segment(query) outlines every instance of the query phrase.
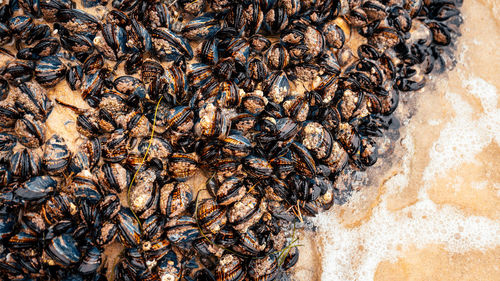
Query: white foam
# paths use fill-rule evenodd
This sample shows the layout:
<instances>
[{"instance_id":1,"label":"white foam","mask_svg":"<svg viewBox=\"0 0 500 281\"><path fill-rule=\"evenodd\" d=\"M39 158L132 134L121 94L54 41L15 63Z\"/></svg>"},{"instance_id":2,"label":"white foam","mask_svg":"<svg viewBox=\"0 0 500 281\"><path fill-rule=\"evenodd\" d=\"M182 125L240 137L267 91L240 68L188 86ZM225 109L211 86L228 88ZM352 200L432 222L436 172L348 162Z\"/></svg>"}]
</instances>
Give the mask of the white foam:
<instances>
[{"instance_id":1,"label":"white foam","mask_svg":"<svg viewBox=\"0 0 500 281\"><path fill-rule=\"evenodd\" d=\"M438 206L430 200L424 200L398 213L390 212L382 205L375 209L371 219L356 229L350 229L343 227L335 216L327 213L319 215L315 220L324 247L323 252L324 257L322 265L322 280L373 280L375 271L379 263L384 260L394 260L400 253L399 249L404 250L410 245L419 248L429 244L443 244L445 249L454 252L461 252L473 249L483 250L494 245L500 245L500 224L483 217L466 216L456 209L449 206ZM364 249L359 253L361 245Z\"/></svg>"},{"instance_id":2,"label":"white foam","mask_svg":"<svg viewBox=\"0 0 500 281\"><path fill-rule=\"evenodd\" d=\"M412 162L416 149L410 133L401 140L402 147L405 151L399 162L401 169L385 183L387 191L383 194L379 205L374 208L369 220L355 228L347 228L342 225L340 219L333 211L319 215L313 220L318 227L319 245L323 245L322 251L322 280L373 280L378 264L385 260L395 261L398 256L409 247L422 248L430 244L438 244L452 252L464 252L472 250L483 250L500 245L500 222L483 217L466 215L456 208L448 205L436 205L429 197L426 191L436 177L465 162L475 162L474 156L492 141L498 141L500 132L500 112L497 108L498 98L496 88L478 77L463 81L463 86L468 89L468 94L480 100L483 111L478 114L475 110L461 95L449 92L444 96L451 105L454 116L443 128L429 153L430 161L424 171L423 184L420 188L418 202L399 211L388 211L386 205L387 197L395 193L400 193L409 183L409 178L412 171ZM482 188L488 183L479 182L472 184L477 188ZM439 119L431 121L434 123L447 121Z\"/></svg>"},{"instance_id":3,"label":"white foam","mask_svg":"<svg viewBox=\"0 0 500 281\"><path fill-rule=\"evenodd\" d=\"M446 171L466 162L474 162L475 155L479 152L493 140L499 143L500 139L500 111L497 107L498 100L496 88L482 79L477 77L463 81L463 86L467 88L469 94L480 100L484 112L475 112L469 103L467 103L461 95L449 92L445 96L452 106L456 117L444 127L430 152L431 163L426 168L424 175L424 180L429 181L437 176L441 176Z\"/></svg>"}]
</instances>

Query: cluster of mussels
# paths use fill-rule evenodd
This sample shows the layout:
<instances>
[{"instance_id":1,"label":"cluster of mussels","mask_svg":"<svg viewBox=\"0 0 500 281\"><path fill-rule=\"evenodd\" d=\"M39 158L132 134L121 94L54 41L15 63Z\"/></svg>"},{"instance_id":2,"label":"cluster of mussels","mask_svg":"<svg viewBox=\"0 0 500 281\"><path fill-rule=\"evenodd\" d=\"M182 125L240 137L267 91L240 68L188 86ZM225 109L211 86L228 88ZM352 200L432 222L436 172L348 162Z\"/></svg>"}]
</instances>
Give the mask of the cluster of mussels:
<instances>
[{"instance_id":1,"label":"cluster of mussels","mask_svg":"<svg viewBox=\"0 0 500 281\"><path fill-rule=\"evenodd\" d=\"M108 4L106 0L11 0L0 7L0 43L3 63L0 70L0 275L3 280L282 280L299 257L292 234L295 222L332 206L341 188L337 178L348 169L362 170L376 163L380 148L376 142L390 125L402 91L415 91L424 86L427 73L444 70L454 61L450 51L461 24L460 0L195 0L114 0ZM75 149L59 134L48 135L47 119L56 106L74 114L80 142ZM89 105L84 109L49 97L59 83L67 83L68 95L80 94ZM116 258L102 254L109 245L124 247ZM191 183L202 173L208 179L202 190Z\"/></svg>"}]
</instances>

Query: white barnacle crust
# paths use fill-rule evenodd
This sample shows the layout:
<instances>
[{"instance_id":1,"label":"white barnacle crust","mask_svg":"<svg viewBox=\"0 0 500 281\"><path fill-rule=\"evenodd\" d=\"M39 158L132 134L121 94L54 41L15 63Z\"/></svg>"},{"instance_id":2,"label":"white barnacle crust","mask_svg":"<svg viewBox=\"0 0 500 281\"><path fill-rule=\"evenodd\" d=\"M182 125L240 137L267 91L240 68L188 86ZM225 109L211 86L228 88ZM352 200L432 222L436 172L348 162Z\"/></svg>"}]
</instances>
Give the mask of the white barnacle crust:
<instances>
[{"instance_id":1,"label":"white barnacle crust","mask_svg":"<svg viewBox=\"0 0 500 281\"><path fill-rule=\"evenodd\" d=\"M210 103L204 106L199 112L200 120L195 126L195 131L198 136L209 135L214 129L215 123L214 121L217 109L214 104Z\"/></svg>"},{"instance_id":2,"label":"white barnacle crust","mask_svg":"<svg viewBox=\"0 0 500 281\"><path fill-rule=\"evenodd\" d=\"M320 124L315 122L312 122L307 124L304 128L304 137L303 142L302 142L305 147L310 150L314 150L316 148L321 144L322 138L321 134L323 129L321 125Z\"/></svg>"}]
</instances>

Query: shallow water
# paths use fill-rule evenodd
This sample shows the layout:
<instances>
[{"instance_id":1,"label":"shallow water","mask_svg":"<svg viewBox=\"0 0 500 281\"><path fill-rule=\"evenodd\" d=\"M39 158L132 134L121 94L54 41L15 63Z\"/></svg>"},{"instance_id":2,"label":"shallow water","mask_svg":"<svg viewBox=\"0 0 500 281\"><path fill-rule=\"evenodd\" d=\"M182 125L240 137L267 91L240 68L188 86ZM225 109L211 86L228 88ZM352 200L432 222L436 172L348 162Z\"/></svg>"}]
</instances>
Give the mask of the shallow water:
<instances>
[{"instance_id":1,"label":"shallow water","mask_svg":"<svg viewBox=\"0 0 500 281\"><path fill-rule=\"evenodd\" d=\"M500 85L498 45L500 41L500 3L496 0L466 1L462 8L464 23L458 44L456 68L431 80L425 88L417 93L407 95L397 112L402 124L400 141L396 145L391 161L382 161L369 171L369 184L362 187L345 206L337 206L313 219L317 228L314 233L308 232L302 233L300 250L301 256L294 275L294 280L500 280L500 172L500 112L499 93Z\"/></svg>"}]
</instances>

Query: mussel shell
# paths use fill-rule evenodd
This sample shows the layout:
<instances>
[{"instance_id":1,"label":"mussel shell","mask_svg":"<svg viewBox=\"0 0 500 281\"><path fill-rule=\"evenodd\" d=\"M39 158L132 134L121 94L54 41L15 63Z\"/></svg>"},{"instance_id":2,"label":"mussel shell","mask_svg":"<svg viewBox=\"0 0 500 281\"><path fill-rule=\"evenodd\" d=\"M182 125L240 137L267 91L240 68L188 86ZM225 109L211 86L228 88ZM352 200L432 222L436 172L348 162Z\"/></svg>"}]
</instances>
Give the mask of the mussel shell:
<instances>
[{"instance_id":1,"label":"mussel shell","mask_svg":"<svg viewBox=\"0 0 500 281\"><path fill-rule=\"evenodd\" d=\"M106 161L114 163L120 162L127 157L127 146L128 136L123 129L116 129L110 136L106 141L103 147L103 157Z\"/></svg>"},{"instance_id":2,"label":"mussel shell","mask_svg":"<svg viewBox=\"0 0 500 281\"><path fill-rule=\"evenodd\" d=\"M262 217L263 211L266 207L266 203L261 199L256 198L250 194L246 194L244 197L233 205L228 212L228 220L232 225L234 229L239 231L244 232L250 227L254 224Z\"/></svg>"},{"instance_id":3,"label":"mussel shell","mask_svg":"<svg viewBox=\"0 0 500 281\"><path fill-rule=\"evenodd\" d=\"M265 59L266 65L272 69L281 70L288 66L290 58L289 54L286 48L280 43L275 43L269 48L265 55Z\"/></svg>"},{"instance_id":4,"label":"mussel shell","mask_svg":"<svg viewBox=\"0 0 500 281\"><path fill-rule=\"evenodd\" d=\"M156 54L161 60L174 61L180 56L186 56L187 60L193 58L193 52L188 42L182 37L165 28L159 28L151 31L152 40L154 49Z\"/></svg>"},{"instance_id":5,"label":"mussel shell","mask_svg":"<svg viewBox=\"0 0 500 281\"><path fill-rule=\"evenodd\" d=\"M151 169L146 170L142 170L137 173L134 183L130 189L129 195L130 201L130 207L133 212L138 213L142 213L148 209L153 211L155 208L154 204L157 198L158 194L157 188L154 183L156 179L155 172Z\"/></svg>"},{"instance_id":6,"label":"mussel shell","mask_svg":"<svg viewBox=\"0 0 500 281\"><path fill-rule=\"evenodd\" d=\"M147 60L143 61L140 68L141 72L141 76L144 83L149 83L153 80L158 78L163 75L165 71L162 65L158 62L154 60Z\"/></svg>"},{"instance_id":7,"label":"mussel shell","mask_svg":"<svg viewBox=\"0 0 500 281\"><path fill-rule=\"evenodd\" d=\"M143 243L143 250L145 250L144 255L146 260L148 261L155 260L155 261L159 260L169 253L171 250L171 244L168 239L162 238L164 239L157 239L152 241L154 242L147 242Z\"/></svg>"},{"instance_id":8,"label":"mussel shell","mask_svg":"<svg viewBox=\"0 0 500 281\"><path fill-rule=\"evenodd\" d=\"M272 174L273 170L272 167L266 159L259 157L250 155L250 156L245 157L243 160L243 165L245 169L251 176L259 178L262 177L268 177Z\"/></svg>"},{"instance_id":9,"label":"mussel shell","mask_svg":"<svg viewBox=\"0 0 500 281\"><path fill-rule=\"evenodd\" d=\"M101 264L102 259L101 256L101 251L96 247L90 247L86 252L84 256L82 261L78 267L78 271L82 273L83 274L89 274L97 271L97 270Z\"/></svg>"},{"instance_id":10,"label":"mussel shell","mask_svg":"<svg viewBox=\"0 0 500 281\"><path fill-rule=\"evenodd\" d=\"M130 209L126 208L122 208L117 215L117 224L119 232L120 237L122 242L129 247L134 247L139 245L141 239L140 236L140 232L139 225L134 215Z\"/></svg>"},{"instance_id":11,"label":"mussel shell","mask_svg":"<svg viewBox=\"0 0 500 281\"><path fill-rule=\"evenodd\" d=\"M6 64L4 69L2 73L4 78L10 82L15 84L19 83L28 82L32 78L34 74L35 64L31 61L26 61L16 60Z\"/></svg>"},{"instance_id":12,"label":"mussel shell","mask_svg":"<svg viewBox=\"0 0 500 281\"><path fill-rule=\"evenodd\" d=\"M216 193L216 199L217 203L223 206L226 206L240 200L246 193L246 188L243 183L242 179L235 177L229 177L224 180L221 184Z\"/></svg>"},{"instance_id":13,"label":"mussel shell","mask_svg":"<svg viewBox=\"0 0 500 281\"><path fill-rule=\"evenodd\" d=\"M14 227L16 223L16 218L14 215L10 214L3 214L0 218L0 239L4 239L9 237L12 233L14 229Z\"/></svg>"},{"instance_id":14,"label":"mussel shell","mask_svg":"<svg viewBox=\"0 0 500 281\"><path fill-rule=\"evenodd\" d=\"M13 134L2 132L0 134L0 160L5 160L9 158L12 153L13 148L17 145L17 137Z\"/></svg>"},{"instance_id":15,"label":"mussel shell","mask_svg":"<svg viewBox=\"0 0 500 281\"><path fill-rule=\"evenodd\" d=\"M73 33L80 34L87 36L92 37L97 33L101 26L100 21L96 17L81 10L75 9L67 9L63 8L58 11L56 15L57 20L67 29Z\"/></svg>"},{"instance_id":16,"label":"mussel shell","mask_svg":"<svg viewBox=\"0 0 500 281\"><path fill-rule=\"evenodd\" d=\"M278 71L272 73L266 78L265 83L264 93L269 97L272 102L281 103L285 97L289 95L290 89L290 83L286 74L282 71Z\"/></svg>"},{"instance_id":17,"label":"mussel shell","mask_svg":"<svg viewBox=\"0 0 500 281\"><path fill-rule=\"evenodd\" d=\"M37 200L45 198L55 191L57 187L57 183L56 180L49 176L37 176L33 177L18 187L15 191L15 195L25 200L31 201L32 200Z\"/></svg>"},{"instance_id":18,"label":"mussel shell","mask_svg":"<svg viewBox=\"0 0 500 281\"><path fill-rule=\"evenodd\" d=\"M306 147L300 143L296 142L292 142L290 147L291 155L291 159L295 161L295 169L300 173L309 176L316 174L316 164L314 159Z\"/></svg>"},{"instance_id":19,"label":"mussel shell","mask_svg":"<svg viewBox=\"0 0 500 281\"><path fill-rule=\"evenodd\" d=\"M78 200L87 200L93 203L97 203L102 197L100 187L97 180L97 177L88 170L83 170L76 175L70 185L70 188L74 196Z\"/></svg>"},{"instance_id":20,"label":"mussel shell","mask_svg":"<svg viewBox=\"0 0 500 281\"><path fill-rule=\"evenodd\" d=\"M226 215L226 211L212 199L205 199L198 205L197 210L197 217L202 227L203 227L209 231L214 234L218 233L224 226L227 220Z\"/></svg>"},{"instance_id":21,"label":"mussel shell","mask_svg":"<svg viewBox=\"0 0 500 281\"><path fill-rule=\"evenodd\" d=\"M144 240L154 241L159 239L163 234L164 232L164 228L163 228L165 221L164 217L159 215L160 214L154 214L146 218L142 224L142 233Z\"/></svg>"},{"instance_id":22,"label":"mussel shell","mask_svg":"<svg viewBox=\"0 0 500 281\"><path fill-rule=\"evenodd\" d=\"M190 40L199 40L211 38L217 32L221 29L221 27L216 19L210 14L206 14L199 17L194 18L183 27L182 32L184 37Z\"/></svg>"},{"instance_id":23,"label":"mussel shell","mask_svg":"<svg viewBox=\"0 0 500 281\"><path fill-rule=\"evenodd\" d=\"M252 144L248 138L237 132L233 132L227 137L223 141L223 152L229 156L236 157L246 157L250 152L252 148Z\"/></svg>"},{"instance_id":24,"label":"mussel shell","mask_svg":"<svg viewBox=\"0 0 500 281\"><path fill-rule=\"evenodd\" d=\"M45 125L40 121L36 120L32 115L25 115L24 119L20 119L16 122L15 129L16 134L17 132L19 142L25 146L31 148L36 148L42 145L45 137L45 133L46 129Z\"/></svg>"},{"instance_id":25,"label":"mussel shell","mask_svg":"<svg viewBox=\"0 0 500 281\"><path fill-rule=\"evenodd\" d=\"M59 173L66 169L69 163L71 158L71 154L63 138L57 135L54 135L46 142L43 157L43 164L44 168L49 174L54 175Z\"/></svg>"},{"instance_id":26,"label":"mussel shell","mask_svg":"<svg viewBox=\"0 0 500 281\"><path fill-rule=\"evenodd\" d=\"M101 245L106 245L114 241L118 231L118 228L115 223L105 222L98 230L96 234L96 241L98 245L103 246Z\"/></svg>"},{"instance_id":27,"label":"mussel shell","mask_svg":"<svg viewBox=\"0 0 500 281\"><path fill-rule=\"evenodd\" d=\"M74 154L68 167L68 170L74 173L78 173L83 170L91 170L95 166L96 166L99 161L101 157L101 144L99 138L93 138L81 145L78 151Z\"/></svg>"},{"instance_id":28,"label":"mussel shell","mask_svg":"<svg viewBox=\"0 0 500 281\"><path fill-rule=\"evenodd\" d=\"M14 89L17 98L16 102L16 106L19 112L32 115L39 120L45 120L47 116L52 112L53 106L51 100L47 97L46 90L39 85L38 83L34 82L20 83L17 88Z\"/></svg>"},{"instance_id":29,"label":"mussel shell","mask_svg":"<svg viewBox=\"0 0 500 281\"><path fill-rule=\"evenodd\" d=\"M190 177L194 175L198 169L198 160L196 154L177 153L173 153L170 157L169 165L168 170L170 174L174 179L181 180L185 180Z\"/></svg>"},{"instance_id":30,"label":"mussel shell","mask_svg":"<svg viewBox=\"0 0 500 281\"><path fill-rule=\"evenodd\" d=\"M279 266L278 264L278 260L275 255L271 254L264 257L263 258L253 259L250 261L249 270L248 272L249 276L255 280L274 280L278 274L278 270Z\"/></svg>"},{"instance_id":31,"label":"mussel shell","mask_svg":"<svg viewBox=\"0 0 500 281\"><path fill-rule=\"evenodd\" d=\"M186 211L192 201L193 197L191 192L191 186L185 183L181 182L174 182L166 184L161 188L160 193L160 210L162 214L168 217L174 217L179 215Z\"/></svg>"},{"instance_id":32,"label":"mussel shell","mask_svg":"<svg viewBox=\"0 0 500 281\"><path fill-rule=\"evenodd\" d=\"M73 237L67 234L63 234L56 237L51 240L47 248L46 252L55 262L61 266L65 267L78 262L81 257L81 253L78 248L78 244Z\"/></svg>"},{"instance_id":33,"label":"mussel shell","mask_svg":"<svg viewBox=\"0 0 500 281\"><path fill-rule=\"evenodd\" d=\"M34 26L34 21L32 17L30 16L22 15L20 16L16 16L11 18L8 22L8 24L9 28L14 35L23 39L25 39L28 35L31 30Z\"/></svg>"},{"instance_id":34,"label":"mussel shell","mask_svg":"<svg viewBox=\"0 0 500 281\"><path fill-rule=\"evenodd\" d=\"M226 254L220 258L217 266L215 270L215 275L216 273L217 280L223 280L240 281L244 280L245 276L246 276L246 272L243 267L243 261L235 255L231 254Z\"/></svg>"},{"instance_id":35,"label":"mussel shell","mask_svg":"<svg viewBox=\"0 0 500 281\"><path fill-rule=\"evenodd\" d=\"M188 245L197 238L200 237L200 234L197 223L195 219L189 216L182 216L168 221L165 227L166 235L169 240L173 243L182 246L186 246Z\"/></svg>"}]
</instances>

